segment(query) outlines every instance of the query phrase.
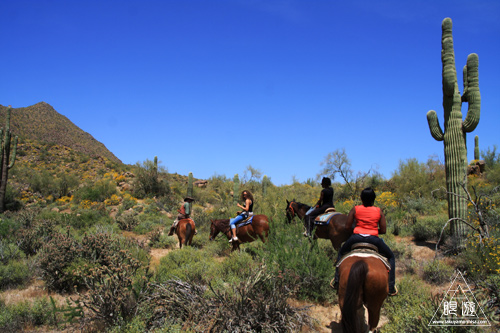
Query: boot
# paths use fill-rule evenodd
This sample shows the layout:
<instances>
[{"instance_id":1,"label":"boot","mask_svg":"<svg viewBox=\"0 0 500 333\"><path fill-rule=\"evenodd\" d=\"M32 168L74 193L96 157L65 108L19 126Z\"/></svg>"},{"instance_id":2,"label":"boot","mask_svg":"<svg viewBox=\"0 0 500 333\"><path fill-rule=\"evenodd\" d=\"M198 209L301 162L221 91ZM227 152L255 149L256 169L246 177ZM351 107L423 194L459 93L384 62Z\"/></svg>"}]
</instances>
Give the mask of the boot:
<instances>
[{"instance_id":1,"label":"boot","mask_svg":"<svg viewBox=\"0 0 500 333\"><path fill-rule=\"evenodd\" d=\"M169 230L168 236L172 236L174 233L176 228L173 226L171 226L170 231Z\"/></svg>"}]
</instances>

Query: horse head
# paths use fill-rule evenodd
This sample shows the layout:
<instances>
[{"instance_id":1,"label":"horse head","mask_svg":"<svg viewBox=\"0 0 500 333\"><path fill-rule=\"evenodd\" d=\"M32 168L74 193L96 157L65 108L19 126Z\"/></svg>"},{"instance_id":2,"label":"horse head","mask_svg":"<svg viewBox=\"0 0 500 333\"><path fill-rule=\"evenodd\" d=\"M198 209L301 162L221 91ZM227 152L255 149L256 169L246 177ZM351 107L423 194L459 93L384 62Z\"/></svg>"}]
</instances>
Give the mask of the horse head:
<instances>
[{"instance_id":1,"label":"horse head","mask_svg":"<svg viewBox=\"0 0 500 333\"><path fill-rule=\"evenodd\" d=\"M286 210L286 214L287 222L290 223L295 216L296 212L295 211L296 204L295 199L291 201L286 200L287 204Z\"/></svg>"},{"instance_id":2,"label":"horse head","mask_svg":"<svg viewBox=\"0 0 500 333\"><path fill-rule=\"evenodd\" d=\"M209 240L211 241L215 239L215 237L219 234L220 230L218 229L216 224L216 220L211 220L210 233Z\"/></svg>"}]
</instances>

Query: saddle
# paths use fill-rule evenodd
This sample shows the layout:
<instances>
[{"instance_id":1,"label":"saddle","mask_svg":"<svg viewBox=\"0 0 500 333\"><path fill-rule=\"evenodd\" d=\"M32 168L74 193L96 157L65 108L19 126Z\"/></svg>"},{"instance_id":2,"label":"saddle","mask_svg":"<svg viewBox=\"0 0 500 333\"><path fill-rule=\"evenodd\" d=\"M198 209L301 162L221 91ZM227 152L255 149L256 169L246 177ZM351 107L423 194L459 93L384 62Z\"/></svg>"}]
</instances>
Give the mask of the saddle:
<instances>
[{"instance_id":1,"label":"saddle","mask_svg":"<svg viewBox=\"0 0 500 333\"><path fill-rule=\"evenodd\" d=\"M316 217L314 223L316 225L328 225L332 217L342 213L336 212L335 208L328 208L324 213Z\"/></svg>"},{"instance_id":2,"label":"saddle","mask_svg":"<svg viewBox=\"0 0 500 333\"><path fill-rule=\"evenodd\" d=\"M352 256L363 257L373 257L377 258L382 261L382 262L386 267L390 271L391 267L386 257L385 257L378 253L378 248L374 245L370 243L355 243L351 248L350 252L341 257L341 259L337 262L336 267L340 266L344 260Z\"/></svg>"},{"instance_id":3,"label":"saddle","mask_svg":"<svg viewBox=\"0 0 500 333\"><path fill-rule=\"evenodd\" d=\"M238 228L252 223L253 217L254 215L253 214L251 215L247 218L237 223L236 222L236 227Z\"/></svg>"}]
</instances>

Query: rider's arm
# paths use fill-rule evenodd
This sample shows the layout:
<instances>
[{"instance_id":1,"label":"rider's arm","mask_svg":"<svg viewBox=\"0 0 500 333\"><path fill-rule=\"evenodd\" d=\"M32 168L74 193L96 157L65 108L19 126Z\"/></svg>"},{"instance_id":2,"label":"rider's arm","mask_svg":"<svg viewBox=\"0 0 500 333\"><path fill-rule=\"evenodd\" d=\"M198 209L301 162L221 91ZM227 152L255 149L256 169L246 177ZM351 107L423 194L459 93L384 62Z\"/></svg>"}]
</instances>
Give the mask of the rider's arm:
<instances>
[{"instance_id":1,"label":"rider's arm","mask_svg":"<svg viewBox=\"0 0 500 333\"><path fill-rule=\"evenodd\" d=\"M319 208L322 202L323 202L323 198L324 194L323 191L321 191L320 198L316 204L315 207L318 208Z\"/></svg>"},{"instance_id":2,"label":"rider's arm","mask_svg":"<svg viewBox=\"0 0 500 333\"><path fill-rule=\"evenodd\" d=\"M349 213L348 216L347 221L345 227L346 230L351 230L354 220L355 211L355 207L353 207Z\"/></svg>"},{"instance_id":3,"label":"rider's arm","mask_svg":"<svg viewBox=\"0 0 500 333\"><path fill-rule=\"evenodd\" d=\"M245 201L245 206L243 206L238 203L237 205L241 208L248 212L250 208L251 202L251 200L247 198Z\"/></svg>"},{"instance_id":4,"label":"rider's arm","mask_svg":"<svg viewBox=\"0 0 500 333\"><path fill-rule=\"evenodd\" d=\"M386 234L386 220L385 216L382 211L383 210L380 210L381 218L380 216L379 227L379 234Z\"/></svg>"}]
</instances>

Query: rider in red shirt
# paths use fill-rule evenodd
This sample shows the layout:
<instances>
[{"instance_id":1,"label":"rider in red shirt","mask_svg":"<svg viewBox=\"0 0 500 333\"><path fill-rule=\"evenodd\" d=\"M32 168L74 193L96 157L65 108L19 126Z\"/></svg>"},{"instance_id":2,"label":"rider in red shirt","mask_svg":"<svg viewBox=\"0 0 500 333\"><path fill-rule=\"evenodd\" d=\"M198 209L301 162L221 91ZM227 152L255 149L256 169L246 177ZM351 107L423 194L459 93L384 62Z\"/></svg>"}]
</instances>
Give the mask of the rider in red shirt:
<instances>
[{"instance_id":1,"label":"rider in red shirt","mask_svg":"<svg viewBox=\"0 0 500 333\"><path fill-rule=\"evenodd\" d=\"M356 224L352 235L342 246L338 254L337 263L343 255L350 251L353 244L362 242L366 243L370 243L378 247L379 253L387 258L391 266L389 274L389 295L394 297L398 292L395 283L395 257L392 251L378 235L386 233L386 220L382 210L378 207L374 206L376 195L373 189L369 188L365 188L361 194L361 200L363 204L352 208L348 216L346 227L347 231L351 229L355 219ZM334 287L338 286L339 276L338 269L336 269Z\"/></svg>"}]
</instances>

